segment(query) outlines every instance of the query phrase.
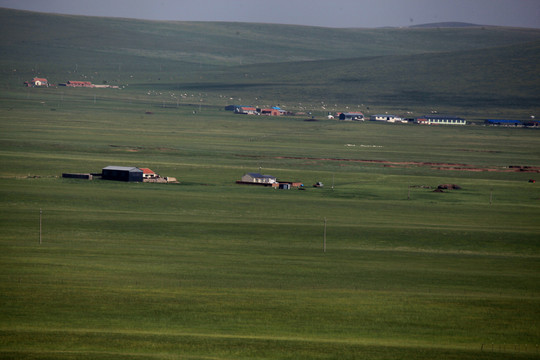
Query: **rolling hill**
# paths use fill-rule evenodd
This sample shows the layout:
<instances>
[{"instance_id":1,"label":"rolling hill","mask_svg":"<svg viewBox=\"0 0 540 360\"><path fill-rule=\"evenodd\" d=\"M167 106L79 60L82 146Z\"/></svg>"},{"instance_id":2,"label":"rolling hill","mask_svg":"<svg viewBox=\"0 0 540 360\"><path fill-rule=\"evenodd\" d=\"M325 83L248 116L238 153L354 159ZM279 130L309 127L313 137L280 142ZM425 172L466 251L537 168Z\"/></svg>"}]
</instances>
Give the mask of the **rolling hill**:
<instances>
[{"instance_id":1,"label":"rolling hill","mask_svg":"<svg viewBox=\"0 0 540 360\"><path fill-rule=\"evenodd\" d=\"M411 25L410 28L448 28L467 27L480 27L484 25L482 25L470 23L460 22L439 22L435 23L430 23L414 25Z\"/></svg>"},{"instance_id":2,"label":"rolling hill","mask_svg":"<svg viewBox=\"0 0 540 360\"><path fill-rule=\"evenodd\" d=\"M496 108L533 109L539 105L540 41L525 44L497 47L486 49L398 56L380 56L348 59L256 65L230 68L220 72L214 71L208 82L199 80L190 85L188 89L201 91L212 89L236 94L249 99L249 93L258 98L268 97L269 93L283 101L297 99L297 94L302 94L300 101L316 103L321 98L325 103L365 104L365 106L418 107L428 103L434 106L453 107L463 112L469 112L477 109Z\"/></svg>"},{"instance_id":3,"label":"rolling hill","mask_svg":"<svg viewBox=\"0 0 540 360\"><path fill-rule=\"evenodd\" d=\"M497 111L526 114L537 112L540 101L539 57L540 29L488 27L374 29L327 28L283 25L244 23L164 22L47 14L6 9L0 9L0 86L14 88L34 76L46 76L52 84L71 80L88 80L98 83L130 84L129 90L142 95L153 89L205 93L218 105L225 103L225 99L243 99L248 102L303 104L312 107L332 103L339 107L353 105L406 109L413 107L425 107L483 113L487 108L496 107Z\"/></svg>"}]
</instances>

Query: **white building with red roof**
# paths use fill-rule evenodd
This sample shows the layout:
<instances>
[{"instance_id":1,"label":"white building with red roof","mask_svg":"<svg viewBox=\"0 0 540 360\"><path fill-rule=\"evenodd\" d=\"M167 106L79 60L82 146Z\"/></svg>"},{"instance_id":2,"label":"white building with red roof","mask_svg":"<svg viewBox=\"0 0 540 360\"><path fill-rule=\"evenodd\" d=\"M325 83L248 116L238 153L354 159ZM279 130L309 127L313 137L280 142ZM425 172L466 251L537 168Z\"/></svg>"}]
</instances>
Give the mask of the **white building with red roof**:
<instances>
[{"instance_id":1,"label":"white building with red roof","mask_svg":"<svg viewBox=\"0 0 540 360\"><path fill-rule=\"evenodd\" d=\"M48 81L46 78L40 78L34 77L31 82L26 81L25 84L26 86L31 87L38 87L43 86L47 87L49 86Z\"/></svg>"},{"instance_id":2,"label":"white building with red roof","mask_svg":"<svg viewBox=\"0 0 540 360\"><path fill-rule=\"evenodd\" d=\"M143 170L143 179L146 179L157 178L159 175L155 173L155 172L148 168L139 168L142 172Z\"/></svg>"}]
</instances>

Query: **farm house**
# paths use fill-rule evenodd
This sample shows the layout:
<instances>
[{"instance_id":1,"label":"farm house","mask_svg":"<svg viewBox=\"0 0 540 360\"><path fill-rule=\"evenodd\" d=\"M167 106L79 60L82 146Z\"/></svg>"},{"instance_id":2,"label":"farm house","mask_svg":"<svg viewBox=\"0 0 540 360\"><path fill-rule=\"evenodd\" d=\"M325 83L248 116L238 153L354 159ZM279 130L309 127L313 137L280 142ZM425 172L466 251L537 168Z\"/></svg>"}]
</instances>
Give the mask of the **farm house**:
<instances>
[{"instance_id":1,"label":"farm house","mask_svg":"<svg viewBox=\"0 0 540 360\"><path fill-rule=\"evenodd\" d=\"M136 167L111 166L108 166L102 169L102 179L107 180L112 180L130 182L143 182L143 170Z\"/></svg>"},{"instance_id":2,"label":"farm house","mask_svg":"<svg viewBox=\"0 0 540 360\"><path fill-rule=\"evenodd\" d=\"M416 123L420 124L435 125L441 124L444 125L466 125L466 120L462 118L453 116L433 115L428 116L420 117L416 119Z\"/></svg>"},{"instance_id":3,"label":"farm house","mask_svg":"<svg viewBox=\"0 0 540 360\"><path fill-rule=\"evenodd\" d=\"M155 173L155 172L148 168L138 168L143 171L143 178L146 179L151 179L159 177L159 175Z\"/></svg>"},{"instance_id":4,"label":"farm house","mask_svg":"<svg viewBox=\"0 0 540 360\"><path fill-rule=\"evenodd\" d=\"M382 121L394 123L395 122L408 122L403 119L402 118L395 115L381 114L377 115L371 115L370 118L371 121Z\"/></svg>"},{"instance_id":5,"label":"farm house","mask_svg":"<svg viewBox=\"0 0 540 360\"><path fill-rule=\"evenodd\" d=\"M40 78L34 77L31 82L26 81L24 84L28 87L39 87L43 86L47 87L49 86L48 81L46 78Z\"/></svg>"},{"instance_id":6,"label":"farm house","mask_svg":"<svg viewBox=\"0 0 540 360\"><path fill-rule=\"evenodd\" d=\"M276 177L269 175L264 175L257 173L248 173L244 175L243 175L241 179L241 182L246 183L253 183L268 184L272 184L276 182L277 181Z\"/></svg>"}]
</instances>

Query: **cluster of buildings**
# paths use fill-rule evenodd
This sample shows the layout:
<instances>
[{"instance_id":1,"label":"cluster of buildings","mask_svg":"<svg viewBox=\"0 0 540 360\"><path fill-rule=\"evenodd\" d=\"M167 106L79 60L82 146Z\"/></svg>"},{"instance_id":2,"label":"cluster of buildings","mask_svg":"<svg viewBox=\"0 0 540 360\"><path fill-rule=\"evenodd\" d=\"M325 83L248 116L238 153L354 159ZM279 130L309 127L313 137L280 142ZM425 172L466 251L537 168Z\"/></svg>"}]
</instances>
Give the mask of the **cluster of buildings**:
<instances>
[{"instance_id":1,"label":"cluster of buildings","mask_svg":"<svg viewBox=\"0 0 540 360\"><path fill-rule=\"evenodd\" d=\"M105 180L109 180L127 182L142 182L165 183L178 183L177 179L172 177L163 177L148 168L144 168L120 166L108 166L102 169L101 173L63 173L61 177L66 178L92 180L97 177ZM303 183L298 181L278 181L276 177L269 175L264 175L257 173L246 173L235 183L246 185L256 185L281 189L304 189ZM313 186L319 187L323 187L321 182Z\"/></svg>"},{"instance_id":2,"label":"cluster of buildings","mask_svg":"<svg viewBox=\"0 0 540 360\"><path fill-rule=\"evenodd\" d=\"M338 119L344 121L363 121L367 120L391 123L413 123L425 125L468 125L466 119L456 116L434 114L411 118L405 118L391 114L377 114L371 115L367 118L362 112L342 112L335 115L328 115L328 119ZM284 110L278 107L274 107L265 109L252 106L234 105L225 106L225 110L232 111L236 114L251 115L267 115L271 116L292 115L296 114ZM540 127L540 122L537 120L526 121L514 120L500 120L486 119L485 125L493 126L520 127Z\"/></svg>"},{"instance_id":3,"label":"cluster of buildings","mask_svg":"<svg viewBox=\"0 0 540 360\"><path fill-rule=\"evenodd\" d=\"M415 118L403 118L399 116L390 114L376 114L370 116L368 120L373 121L378 121L392 123L407 123L411 122L419 124L436 125L466 125L467 123L465 119L456 116L434 115L427 115ZM266 108L258 108L253 106L233 105L225 106L225 110L232 111L236 114L249 115L268 115L270 116L295 115L278 107ZM346 121L365 121L366 118L362 112L343 112L335 114L339 120ZM328 119L334 119L334 115L329 115Z\"/></svg>"},{"instance_id":4,"label":"cluster of buildings","mask_svg":"<svg viewBox=\"0 0 540 360\"><path fill-rule=\"evenodd\" d=\"M414 118L404 118L396 115L388 114L374 114L366 118L362 112L342 112L335 115L328 115L328 119L338 119L344 121L363 121L367 120L391 123L413 123L425 125L468 125L466 119L456 116L440 115L436 114L426 115ZM229 105L224 109L233 111L237 114L254 115L269 115L273 116L288 115L295 115L278 107L274 107L267 109L263 109L250 106ZM495 126L518 127L540 127L540 121L536 120L525 121L515 120L502 120L486 119L484 125Z\"/></svg>"},{"instance_id":5,"label":"cluster of buildings","mask_svg":"<svg viewBox=\"0 0 540 360\"><path fill-rule=\"evenodd\" d=\"M265 108L258 108L253 106L235 105L229 105L224 108L228 111L232 111L236 114L249 115L259 115L276 116L289 115L293 115L293 114L276 106L277 107Z\"/></svg>"},{"instance_id":6,"label":"cluster of buildings","mask_svg":"<svg viewBox=\"0 0 540 360\"><path fill-rule=\"evenodd\" d=\"M24 84L25 86L30 87L48 87L49 85L48 80L45 78L39 78L35 77L30 81L25 81Z\"/></svg>"},{"instance_id":7,"label":"cluster of buildings","mask_svg":"<svg viewBox=\"0 0 540 360\"><path fill-rule=\"evenodd\" d=\"M403 118L396 115L386 114L376 114L369 117L369 121L378 121L392 123L407 123L411 122L419 124L434 125L466 125L467 123L465 119L456 116L436 115L427 115L415 118ZM362 112L349 112L347 113L338 113L338 119L345 121L365 121L366 119Z\"/></svg>"},{"instance_id":8,"label":"cluster of buildings","mask_svg":"<svg viewBox=\"0 0 540 360\"><path fill-rule=\"evenodd\" d=\"M378 121L392 123L414 123L428 125L467 125L467 121L463 118L455 116L439 115L426 115L414 118L403 118L399 116L390 114L376 114L369 117L369 121ZM252 106L238 105L227 105L224 110L232 111L236 114L251 115L264 115L271 116L296 115L280 108L281 107L260 108ZM486 119L484 125L494 126L517 127L540 127L540 121L536 120L525 121L515 120L508 120ZM58 86L92 88L119 88L118 86L108 85L97 85L87 81L68 81L65 83L58 84ZM346 121L365 121L366 118L362 112L341 112L336 115L339 120ZM36 77L29 81L23 83L28 87L47 87L52 86L46 78L40 78ZM328 115L328 119L334 119L334 115Z\"/></svg>"},{"instance_id":9,"label":"cluster of buildings","mask_svg":"<svg viewBox=\"0 0 540 360\"><path fill-rule=\"evenodd\" d=\"M99 85L93 84L88 81L68 81L65 83L61 83L57 86L75 87L94 88L119 88L118 86L108 85ZM39 78L35 77L30 81L24 81L24 85L28 87L44 87L55 86L52 84L50 84L46 78Z\"/></svg>"}]
</instances>

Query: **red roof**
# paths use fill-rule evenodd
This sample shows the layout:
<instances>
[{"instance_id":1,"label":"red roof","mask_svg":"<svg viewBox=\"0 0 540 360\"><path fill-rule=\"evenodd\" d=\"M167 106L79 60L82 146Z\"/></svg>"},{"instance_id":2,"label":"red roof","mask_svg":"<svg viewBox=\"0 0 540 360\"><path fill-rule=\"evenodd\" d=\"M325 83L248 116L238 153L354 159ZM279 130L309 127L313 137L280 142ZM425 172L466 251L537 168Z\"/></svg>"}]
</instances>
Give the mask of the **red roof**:
<instances>
[{"instance_id":1,"label":"red roof","mask_svg":"<svg viewBox=\"0 0 540 360\"><path fill-rule=\"evenodd\" d=\"M150 170L152 169L146 168L138 168L143 171L143 174L155 174L154 171Z\"/></svg>"},{"instance_id":2,"label":"red roof","mask_svg":"<svg viewBox=\"0 0 540 360\"><path fill-rule=\"evenodd\" d=\"M91 85L91 82L85 81L69 81L66 83L70 84L87 85Z\"/></svg>"},{"instance_id":3,"label":"red roof","mask_svg":"<svg viewBox=\"0 0 540 360\"><path fill-rule=\"evenodd\" d=\"M34 82L38 81L43 82L47 82L47 79L43 78L34 78L33 81Z\"/></svg>"}]
</instances>

